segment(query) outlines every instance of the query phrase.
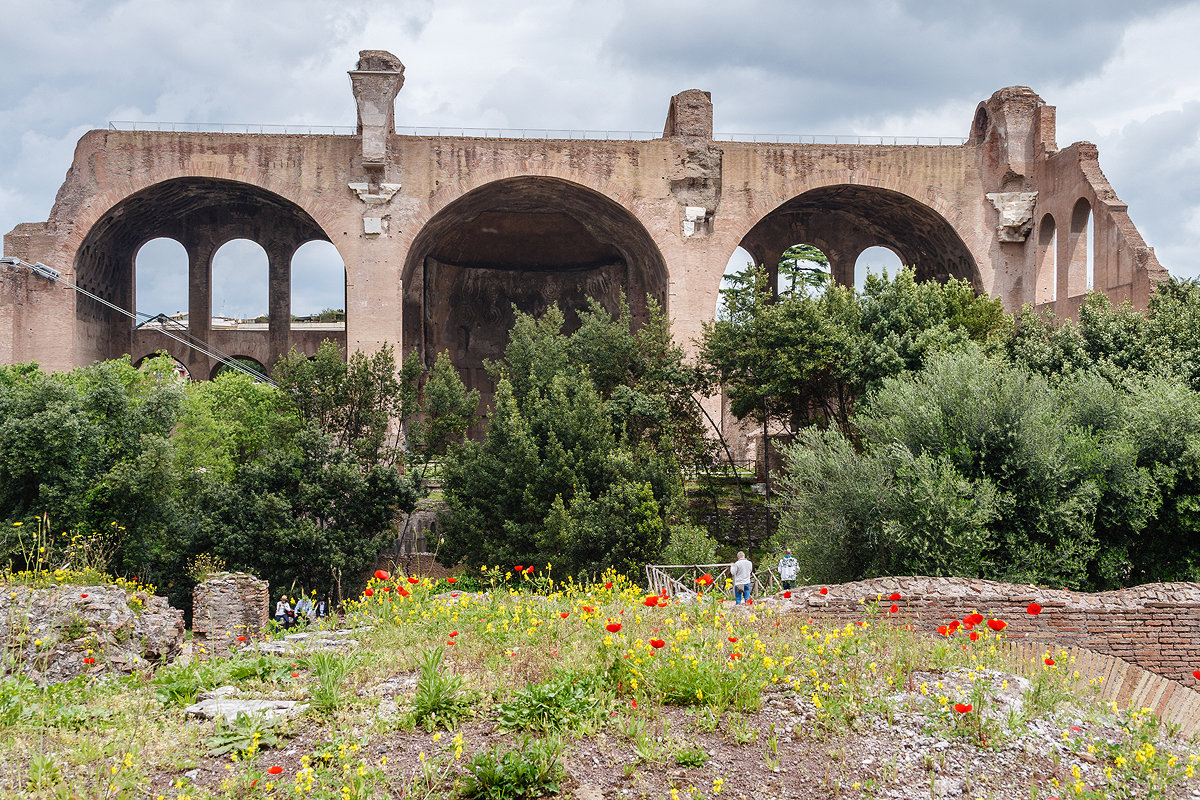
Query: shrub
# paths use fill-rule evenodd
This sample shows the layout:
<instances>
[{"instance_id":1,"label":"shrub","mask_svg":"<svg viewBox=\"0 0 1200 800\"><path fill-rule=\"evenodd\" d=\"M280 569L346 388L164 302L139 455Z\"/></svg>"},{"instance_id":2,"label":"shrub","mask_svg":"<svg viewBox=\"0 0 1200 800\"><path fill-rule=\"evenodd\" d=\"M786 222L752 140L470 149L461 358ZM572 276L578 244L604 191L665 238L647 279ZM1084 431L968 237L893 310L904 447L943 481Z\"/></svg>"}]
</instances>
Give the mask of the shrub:
<instances>
[{"instance_id":1,"label":"shrub","mask_svg":"<svg viewBox=\"0 0 1200 800\"><path fill-rule=\"evenodd\" d=\"M565 675L541 684L530 684L515 693L510 700L500 703L498 707L498 721L500 726L508 729L544 732L566 728L596 713L600 706L599 683L589 679Z\"/></svg>"},{"instance_id":2,"label":"shrub","mask_svg":"<svg viewBox=\"0 0 1200 800\"><path fill-rule=\"evenodd\" d=\"M508 800L512 798L536 798L557 793L564 773L560 760L560 745L551 739L533 740L526 736L513 748L505 749L498 745L476 754L466 766L460 795L468 800Z\"/></svg>"}]
</instances>

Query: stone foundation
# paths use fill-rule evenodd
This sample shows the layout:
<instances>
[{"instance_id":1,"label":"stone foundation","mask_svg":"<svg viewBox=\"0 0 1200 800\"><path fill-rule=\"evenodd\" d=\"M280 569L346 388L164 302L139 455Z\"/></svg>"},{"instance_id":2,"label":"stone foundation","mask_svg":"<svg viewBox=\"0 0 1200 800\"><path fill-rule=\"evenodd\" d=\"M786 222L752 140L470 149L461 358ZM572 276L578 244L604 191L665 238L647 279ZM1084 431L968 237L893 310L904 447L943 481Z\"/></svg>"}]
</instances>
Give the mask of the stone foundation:
<instances>
[{"instance_id":1,"label":"stone foundation","mask_svg":"<svg viewBox=\"0 0 1200 800\"><path fill-rule=\"evenodd\" d=\"M244 573L216 573L193 589L193 632L196 637L212 640L229 639L242 635L252 635L263 631L267 626L269 618L269 582Z\"/></svg>"},{"instance_id":2,"label":"stone foundation","mask_svg":"<svg viewBox=\"0 0 1200 800\"><path fill-rule=\"evenodd\" d=\"M111 672L129 672L172 660L181 650L185 632L182 612L169 606L165 598L110 585L98 586L59 586L43 588L9 585L0 590L0 629L10 659L5 664L5 672L21 674L40 684L61 682L81 675Z\"/></svg>"}]
</instances>

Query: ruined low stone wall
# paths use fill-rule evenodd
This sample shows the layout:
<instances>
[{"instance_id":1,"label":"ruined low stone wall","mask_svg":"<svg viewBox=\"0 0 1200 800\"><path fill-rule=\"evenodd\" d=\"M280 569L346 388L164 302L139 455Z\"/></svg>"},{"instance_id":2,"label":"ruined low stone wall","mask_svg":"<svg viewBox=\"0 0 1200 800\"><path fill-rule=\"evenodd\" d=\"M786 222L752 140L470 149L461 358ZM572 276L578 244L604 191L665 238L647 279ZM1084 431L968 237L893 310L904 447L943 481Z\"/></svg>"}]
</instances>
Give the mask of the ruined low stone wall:
<instances>
[{"instance_id":1,"label":"ruined low stone wall","mask_svg":"<svg viewBox=\"0 0 1200 800\"><path fill-rule=\"evenodd\" d=\"M1007 639L1037 641L1053 647L1078 647L1127 661L1153 673L1194 686L1193 670L1200 669L1200 583L1161 583L1102 593L1084 593L973 579L918 577L889 577L829 586L827 595L819 594L820 586L798 587L787 604L794 611L841 624L863 618L863 599L869 604L878 601L879 616L898 624L912 624L931 633L944 624L975 612L1007 621ZM897 614L888 613L891 593L901 594ZM1026 609L1032 601L1043 606L1040 615L1030 615Z\"/></svg>"},{"instance_id":2,"label":"ruined low stone wall","mask_svg":"<svg viewBox=\"0 0 1200 800\"><path fill-rule=\"evenodd\" d=\"M269 620L269 586L267 581L248 574L224 572L213 574L193 589L193 634L198 638L213 640L227 640L242 635L253 635L265 629Z\"/></svg>"},{"instance_id":3,"label":"ruined low stone wall","mask_svg":"<svg viewBox=\"0 0 1200 800\"><path fill-rule=\"evenodd\" d=\"M110 585L98 586L58 586L45 588L5 585L0 588L0 636L4 637L5 658L2 663L4 672L22 674L41 684L64 681L81 675L109 672L128 672L173 659L181 649L185 632L182 612L169 606L165 598Z\"/></svg>"}]
</instances>

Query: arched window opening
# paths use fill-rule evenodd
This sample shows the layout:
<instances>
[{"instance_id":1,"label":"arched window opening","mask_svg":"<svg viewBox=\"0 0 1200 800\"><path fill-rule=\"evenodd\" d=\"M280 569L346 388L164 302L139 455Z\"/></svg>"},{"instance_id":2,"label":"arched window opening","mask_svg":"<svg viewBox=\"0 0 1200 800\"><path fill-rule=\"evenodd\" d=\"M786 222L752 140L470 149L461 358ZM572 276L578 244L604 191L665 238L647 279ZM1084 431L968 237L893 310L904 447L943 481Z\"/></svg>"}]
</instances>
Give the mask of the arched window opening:
<instances>
[{"instance_id":1,"label":"arched window opening","mask_svg":"<svg viewBox=\"0 0 1200 800\"><path fill-rule=\"evenodd\" d=\"M241 321L263 323L268 323L268 257L264 249L257 243L246 239L234 239L221 246L212 257L212 299L211 314L215 319L228 323ZM220 327L219 321L214 327Z\"/></svg>"},{"instance_id":2,"label":"arched window opening","mask_svg":"<svg viewBox=\"0 0 1200 800\"><path fill-rule=\"evenodd\" d=\"M134 260L134 285L135 307L137 312L153 316L160 314L182 320L187 313L189 293L189 258L184 246L173 238L162 237L149 240L139 248Z\"/></svg>"},{"instance_id":3,"label":"arched window opening","mask_svg":"<svg viewBox=\"0 0 1200 800\"><path fill-rule=\"evenodd\" d=\"M854 275L854 285L857 291L862 291L868 275L881 275L885 273L892 278L904 267L901 257L890 248L882 246L873 246L865 249L858 257L855 262Z\"/></svg>"},{"instance_id":4,"label":"arched window opening","mask_svg":"<svg viewBox=\"0 0 1200 800\"><path fill-rule=\"evenodd\" d=\"M327 241L314 240L305 243L296 250L291 260L291 311L293 326L316 324L345 328L346 291L344 263L335 246Z\"/></svg>"},{"instance_id":5,"label":"arched window opening","mask_svg":"<svg viewBox=\"0 0 1200 800\"><path fill-rule=\"evenodd\" d=\"M246 356L236 356L230 360L248 369L265 376L269 373L261 363L254 359ZM235 368L225 364L218 363L214 368L211 374L210 378L214 379L218 376L226 372L238 372Z\"/></svg>"},{"instance_id":6,"label":"arched window opening","mask_svg":"<svg viewBox=\"0 0 1200 800\"><path fill-rule=\"evenodd\" d=\"M744 282L739 276L744 276L750 268L755 265L755 260L749 251L739 246L734 250L727 263L720 285L720 293L717 301L716 314L717 318L724 318L727 308L726 301L729 292L741 288Z\"/></svg>"},{"instance_id":7,"label":"arched window opening","mask_svg":"<svg viewBox=\"0 0 1200 800\"><path fill-rule=\"evenodd\" d=\"M1081 198L1076 203L1072 212L1070 228L1068 274L1068 296L1073 297L1083 294L1093 288L1094 280L1093 253L1094 247L1092 230L1093 226L1091 206L1087 199Z\"/></svg>"},{"instance_id":8,"label":"arched window opening","mask_svg":"<svg viewBox=\"0 0 1200 800\"><path fill-rule=\"evenodd\" d=\"M1057 233L1053 215L1047 214L1042 218L1038 231L1038 238L1036 282L1034 293L1034 304L1042 304L1056 301L1058 284Z\"/></svg>"},{"instance_id":9,"label":"arched window opening","mask_svg":"<svg viewBox=\"0 0 1200 800\"><path fill-rule=\"evenodd\" d=\"M179 359L172 357L173 364L172 368L176 376L181 379L186 380L190 378L190 373L186 366ZM139 370L144 371L148 370L149 362L160 354L156 353L145 356L139 359L134 363L134 367Z\"/></svg>"}]
</instances>

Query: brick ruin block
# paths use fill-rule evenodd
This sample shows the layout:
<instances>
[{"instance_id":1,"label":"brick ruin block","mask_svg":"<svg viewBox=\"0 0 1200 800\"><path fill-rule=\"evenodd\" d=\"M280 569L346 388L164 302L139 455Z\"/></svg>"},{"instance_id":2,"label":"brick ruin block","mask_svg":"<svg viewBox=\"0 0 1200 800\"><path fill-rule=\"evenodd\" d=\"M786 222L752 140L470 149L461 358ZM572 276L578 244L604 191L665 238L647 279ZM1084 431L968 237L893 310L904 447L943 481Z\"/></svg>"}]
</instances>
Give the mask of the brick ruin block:
<instances>
[{"instance_id":1,"label":"brick ruin block","mask_svg":"<svg viewBox=\"0 0 1200 800\"><path fill-rule=\"evenodd\" d=\"M196 637L211 640L228 639L260 632L266 628L269 620L269 585L267 581L245 573L220 572L210 576L193 589L193 633Z\"/></svg>"}]
</instances>

